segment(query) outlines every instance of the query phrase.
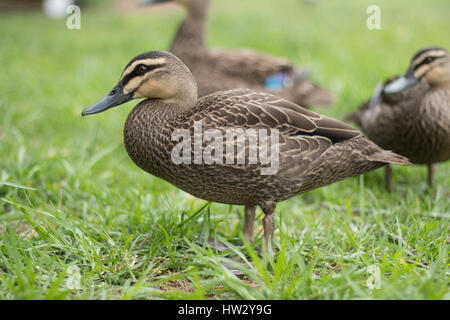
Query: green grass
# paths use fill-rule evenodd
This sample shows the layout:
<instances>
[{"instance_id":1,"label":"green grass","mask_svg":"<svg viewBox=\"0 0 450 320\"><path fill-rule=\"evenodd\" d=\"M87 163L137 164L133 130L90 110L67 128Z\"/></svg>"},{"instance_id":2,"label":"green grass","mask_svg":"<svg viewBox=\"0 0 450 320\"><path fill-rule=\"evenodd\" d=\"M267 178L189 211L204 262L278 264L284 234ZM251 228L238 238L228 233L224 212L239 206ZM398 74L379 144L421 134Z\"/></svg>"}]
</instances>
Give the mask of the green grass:
<instances>
[{"instance_id":1,"label":"green grass","mask_svg":"<svg viewBox=\"0 0 450 320\"><path fill-rule=\"evenodd\" d=\"M252 247L242 245L243 208L207 203L189 196L165 182L144 173L132 163L123 147L122 127L133 102L91 118L80 118L81 110L105 94L117 81L124 66L132 56L149 49L166 49L183 13L180 9L119 13L100 4L82 12L82 30L72 31L65 29L65 21L49 21L38 13L0 13L0 260L0 299L9 299L367 299L450 299L449 263L450 163L438 165L433 191L426 188L426 168L418 166L394 166L395 193L389 196L384 189L383 171L379 170L316 190L280 203L276 211L275 255L267 263L260 260ZM404 72L413 53L421 47L435 45L450 48L448 35L450 4L448 0L422 1L322 1L315 7L298 0L273 1L213 1L208 40L211 46L232 48L247 47L286 57L313 70L315 81L335 92L338 98L336 108L318 111L341 119L371 94L375 85L387 76ZM367 5L374 3L381 6L382 30L370 31L365 26ZM227 244L230 252L216 253L200 245L212 236ZM367 287L371 265L379 268L381 281L379 290ZM79 270L80 289L68 287L74 268ZM224 261L242 269L246 276L237 277L224 266ZM262 234L259 211L256 245L261 245ZM248 262L244 264L230 261L229 254Z\"/></svg>"}]
</instances>

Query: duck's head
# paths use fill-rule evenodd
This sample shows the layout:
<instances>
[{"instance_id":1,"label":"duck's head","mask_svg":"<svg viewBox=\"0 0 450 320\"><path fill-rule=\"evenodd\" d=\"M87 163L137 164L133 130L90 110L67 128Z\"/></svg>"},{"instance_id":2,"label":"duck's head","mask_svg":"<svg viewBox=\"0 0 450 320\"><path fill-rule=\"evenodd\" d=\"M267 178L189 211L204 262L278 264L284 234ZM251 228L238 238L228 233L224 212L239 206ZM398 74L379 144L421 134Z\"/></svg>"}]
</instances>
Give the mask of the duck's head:
<instances>
[{"instance_id":1,"label":"duck's head","mask_svg":"<svg viewBox=\"0 0 450 320\"><path fill-rule=\"evenodd\" d=\"M418 51L413 57L409 67L405 75L387 85L384 89L384 93L391 94L412 86L419 82L427 83L431 86L435 86L448 85L450 82L450 57L449 53L446 49L437 47L431 47Z\"/></svg>"},{"instance_id":2,"label":"duck's head","mask_svg":"<svg viewBox=\"0 0 450 320\"><path fill-rule=\"evenodd\" d=\"M197 87L196 82L191 72L184 63L171 53L163 51L150 51L141 54L133 58L126 66L117 85L105 96L93 104L82 111L83 116L102 112L131 100L142 98L157 99L164 103L176 104L182 106L191 106L195 104L197 100Z\"/></svg>"}]
</instances>

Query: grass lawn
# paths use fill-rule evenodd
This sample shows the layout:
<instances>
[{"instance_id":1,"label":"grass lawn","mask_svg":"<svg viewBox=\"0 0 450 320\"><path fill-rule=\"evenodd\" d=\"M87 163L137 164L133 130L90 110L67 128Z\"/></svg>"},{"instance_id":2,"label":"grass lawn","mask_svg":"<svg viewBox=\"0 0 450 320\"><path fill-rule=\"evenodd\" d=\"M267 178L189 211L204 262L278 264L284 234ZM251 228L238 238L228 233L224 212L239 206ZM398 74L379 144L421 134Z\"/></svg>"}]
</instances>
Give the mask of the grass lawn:
<instances>
[{"instance_id":1,"label":"grass lawn","mask_svg":"<svg viewBox=\"0 0 450 320\"><path fill-rule=\"evenodd\" d=\"M184 12L177 8L117 11L106 6L111 1L99 1L82 11L82 30L67 30L64 20L48 20L38 12L0 12L0 299L387 299L450 299L449 245L450 185L450 162L437 166L434 190L427 190L425 166L394 166L395 193L389 196L384 190L384 170L378 170L316 190L280 203L276 211L275 255L265 264L250 246L242 246L243 208L209 203L192 197L167 183L143 172L130 160L123 146L122 130L127 115L136 101L93 117L81 118L81 110L108 92L116 83L125 64L136 54L153 49L166 49ZM314 6L299 0L266 1L212 0L208 41L211 46L234 48L247 47L288 58L313 70L313 80L336 93L338 100L335 107L317 111L341 119L370 95L378 82L391 75L404 72L414 51L433 44L450 49L450 2L446 0L421 1L417 0L369 0L320 1ZM366 9L371 3L381 6L382 30L366 29ZM218 254L203 245L211 236L225 243L230 250ZM256 246L262 243L262 212L258 211ZM227 264L241 269L244 275L238 277L228 269ZM379 273L379 287L367 286ZM246 263L236 263L230 256L241 259Z\"/></svg>"}]
</instances>

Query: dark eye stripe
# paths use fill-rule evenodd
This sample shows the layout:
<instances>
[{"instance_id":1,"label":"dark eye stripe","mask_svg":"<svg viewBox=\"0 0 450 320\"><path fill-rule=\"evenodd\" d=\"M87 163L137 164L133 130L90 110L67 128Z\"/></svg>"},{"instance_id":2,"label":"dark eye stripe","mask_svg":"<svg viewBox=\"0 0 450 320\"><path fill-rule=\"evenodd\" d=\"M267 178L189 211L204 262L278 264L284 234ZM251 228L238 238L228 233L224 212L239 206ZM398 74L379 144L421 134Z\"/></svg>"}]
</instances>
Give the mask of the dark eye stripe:
<instances>
[{"instance_id":1,"label":"dark eye stripe","mask_svg":"<svg viewBox=\"0 0 450 320\"><path fill-rule=\"evenodd\" d=\"M122 79L122 84L124 88L128 82L133 78L137 76L142 76L149 72L162 67L166 64L156 64L148 65L142 64L147 67L144 73L139 72L138 70L140 65L137 65L133 70L133 71L128 74Z\"/></svg>"},{"instance_id":2,"label":"dark eye stripe","mask_svg":"<svg viewBox=\"0 0 450 320\"><path fill-rule=\"evenodd\" d=\"M427 57L423 58L421 62L414 66L414 71L421 67L422 66L426 64L428 64L432 62L438 58L442 57L440 56L425 56Z\"/></svg>"}]
</instances>

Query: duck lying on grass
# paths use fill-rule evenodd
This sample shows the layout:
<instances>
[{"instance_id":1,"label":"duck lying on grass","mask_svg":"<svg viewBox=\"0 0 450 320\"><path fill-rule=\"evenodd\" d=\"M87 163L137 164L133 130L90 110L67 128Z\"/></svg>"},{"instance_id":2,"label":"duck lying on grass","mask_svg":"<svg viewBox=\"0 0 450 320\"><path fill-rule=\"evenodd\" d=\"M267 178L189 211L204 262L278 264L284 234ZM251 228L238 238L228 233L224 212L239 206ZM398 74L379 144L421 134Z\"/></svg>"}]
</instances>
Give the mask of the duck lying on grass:
<instances>
[{"instance_id":1,"label":"duck lying on grass","mask_svg":"<svg viewBox=\"0 0 450 320\"><path fill-rule=\"evenodd\" d=\"M197 88L195 79L184 63L171 53L162 51L149 51L135 57L127 64L117 85L104 97L82 111L83 116L98 113L133 99L144 98L129 114L124 129L124 139L126 150L133 161L142 169L201 199L228 204L245 206L245 221L244 234L248 241L253 241L253 228L256 206L260 206L265 215L263 219L265 244L267 248L274 232L273 213L278 202L310 190L375 169L388 163L403 164L409 162L406 158L382 149L367 139L357 130L337 120L320 115L274 95L246 89L238 89L219 92L197 99Z\"/></svg>"},{"instance_id":2,"label":"duck lying on grass","mask_svg":"<svg viewBox=\"0 0 450 320\"><path fill-rule=\"evenodd\" d=\"M248 88L272 93L303 106L309 106L321 107L330 106L334 101L334 96L328 91L307 80L309 71L294 65L286 59L265 54L248 49L238 50L210 49L206 46L206 28L207 16L210 0L146 0L142 5L149 5L166 2L174 2L187 9L187 15L181 24L172 42L169 51L182 60L190 69L197 81L199 94L200 97L222 90L241 88Z\"/></svg>"}]
</instances>

